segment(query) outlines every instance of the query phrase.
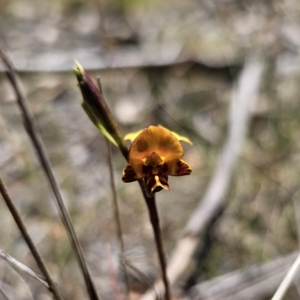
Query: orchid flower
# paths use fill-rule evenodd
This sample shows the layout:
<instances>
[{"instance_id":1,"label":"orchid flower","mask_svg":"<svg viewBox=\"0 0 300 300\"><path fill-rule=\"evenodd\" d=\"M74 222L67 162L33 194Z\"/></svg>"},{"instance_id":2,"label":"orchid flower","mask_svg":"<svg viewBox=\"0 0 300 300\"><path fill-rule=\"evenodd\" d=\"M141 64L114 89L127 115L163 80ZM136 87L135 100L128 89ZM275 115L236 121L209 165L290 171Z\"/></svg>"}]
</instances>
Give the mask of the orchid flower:
<instances>
[{"instance_id":1,"label":"orchid flower","mask_svg":"<svg viewBox=\"0 0 300 300\"><path fill-rule=\"evenodd\" d=\"M182 158L184 154L184 150L179 140L192 144L191 141L187 138L170 131L162 126L158 125L159 126L151 126L139 132L127 135L124 139L129 139L133 141L129 149L128 164L123 171L122 181L127 182L132 182L144 178L147 188L150 193L154 193L164 189L169 190L168 176L182 176L191 174L191 167Z\"/></svg>"}]
</instances>

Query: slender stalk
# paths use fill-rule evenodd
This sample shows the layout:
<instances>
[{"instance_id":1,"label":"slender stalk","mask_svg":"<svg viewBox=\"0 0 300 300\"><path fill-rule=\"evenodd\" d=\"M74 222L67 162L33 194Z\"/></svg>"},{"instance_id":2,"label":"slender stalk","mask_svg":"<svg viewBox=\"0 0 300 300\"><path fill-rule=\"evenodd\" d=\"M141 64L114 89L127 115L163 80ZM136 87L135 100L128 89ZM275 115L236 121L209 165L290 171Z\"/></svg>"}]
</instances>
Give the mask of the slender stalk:
<instances>
[{"instance_id":1,"label":"slender stalk","mask_svg":"<svg viewBox=\"0 0 300 300\"><path fill-rule=\"evenodd\" d=\"M0 57L7 70L6 69L6 74L11 84L16 95L17 101L23 116L24 125L36 151L41 165L46 175L54 196L63 223L69 236L70 241L85 281L86 287L91 300L100 300L88 268L80 245L68 212L66 208L57 182L48 156L45 147L36 127L35 121L28 105L27 100L22 90L20 79L14 68L12 63L4 51L0 47Z\"/></svg>"},{"instance_id":2,"label":"slender stalk","mask_svg":"<svg viewBox=\"0 0 300 300\"><path fill-rule=\"evenodd\" d=\"M61 300L63 299L58 290L56 285L53 280L40 254L28 232L24 223L11 197L1 177L0 178L0 191L6 204L12 215L20 231L38 265L46 280L49 286L49 289L57 300Z\"/></svg>"},{"instance_id":3,"label":"slender stalk","mask_svg":"<svg viewBox=\"0 0 300 300\"><path fill-rule=\"evenodd\" d=\"M111 278L112 283L113 287L113 299L116 300L123 300L122 296L121 295L118 281L117 276L114 265L112 255L111 245L109 245L108 244L107 249L109 260L109 266Z\"/></svg>"},{"instance_id":4,"label":"slender stalk","mask_svg":"<svg viewBox=\"0 0 300 300\"><path fill-rule=\"evenodd\" d=\"M165 290L165 300L170 300L171 298L169 283L168 281L166 267L167 266L163 247L161 233L159 218L159 217L156 204L156 200L154 196L152 198L146 197L145 198L148 209L149 215L153 230L154 233L156 246L159 260L161 268L162 278L164 284Z\"/></svg>"},{"instance_id":5,"label":"slender stalk","mask_svg":"<svg viewBox=\"0 0 300 300\"><path fill-rule=\"evenodd\" d=\"M111 152L111 147L110 142L106 140L107 141L108 161L110 177L111 188L113 196L113 204L114 214L117 226L117 236L122 254L123 256L124 252L124 244L122 228L120 214L119 207L116 190L115 185L114 177L113 174L113 170Z\"/></svg>"},{"instance_id":6,"label":"slender stalk","mask_svg":"<svg viewBox=\"0 0 300 300\"><path fill-rule=\"evenodd\" d=\"M117 196L114 178L113 173L113 169L111 151L111 147L110 143L106 138L108 157L108 163L109 167L110 177L111 188L113 196L113 203L114 215L117 226L117 236L119 243L119 244L121 251L121 263L124 271L124 275L126 290L126 298L130 300L129 290L130 292L130 286L129 282L128 275L124 261L125 257L125 249L124 244L122 227L121 222L119 206Z\"/></svg>"},{"instance_id":7,"label":"slender stalk","mask_svg":"<svg viewBox=\"0 0 300 300\"><path fill-rule=\"evenodd\" d=\"M111 147L110 142L106 139L107 150L108 164L110 176L110 181L113 198L113 202L114 214L117 226L117 235L121 250L123 256L124 250L124 245L122 228L119 209L115 184L113 173L113 168L111 151ZM100 77L97 77L97 82L100 93L103 94L102 86Z\"/></svg>"},{"instance_id":8,"label":"slender stalk","mask_svg":"<svg viewBox=\"0 0 300 300\"><path fill-rule=\"evenodd\" d=\"M113 202L114 216L117 226L117 237L121 251L121 262L124 272L125 283L126 289L126 298L130 300L129 290L130 292L130 287L129 282L128 275L124 261L125 257L124 252L125 254L125 249L124 244L122 227L121 222L119 206L118 202L117 195L113 173L113 167L111 151L111 146L110 142L106 139L105 138L107 147L108 164L110 176L110 181L113 199ZM101 79L99 75L97 78L97 82L100 93L103 94Z\"/></svg>"}]
</instances>

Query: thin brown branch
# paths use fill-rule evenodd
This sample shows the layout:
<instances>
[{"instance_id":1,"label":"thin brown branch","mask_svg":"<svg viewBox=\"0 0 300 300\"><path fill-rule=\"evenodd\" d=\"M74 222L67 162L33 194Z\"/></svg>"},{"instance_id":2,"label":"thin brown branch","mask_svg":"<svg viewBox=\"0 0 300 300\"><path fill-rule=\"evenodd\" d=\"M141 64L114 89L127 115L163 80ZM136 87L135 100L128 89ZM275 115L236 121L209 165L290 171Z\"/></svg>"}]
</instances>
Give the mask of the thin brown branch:
<instances>
[{"instance_id":1,"label":"thin brown branch","mask_svg":"<svg viewBox=\"0 0 300 300\"><path fill-rule=\"evenodd\" d=\"M10 195L4 183L0 176L0 192L17 225L33 256L35 259L49 286L50 291L52 292L56 299L61 300L63 299L59 292L56 285L51 276L41 256L32 239L29 234L23 221Z\"/></svg>"},{"instance_id":2,"label":"thin brown branch","mask_svg":"<svg viewBox=\"0 0 300 300\"><path fill-rule=\"evenodd\" d=\"M25 273L31 277L38 281L48 288L49 288L49 284L47 283L46 278L45 278L40 275L36 273L31 269L22 263L18 261L14 258L9 255L4 251L0 249L0 257L6 261L9 265L16 269Z\"/></svg>"},{"instance_id":3,"label":"thin brown branch","mask_svg":"<svg viewBox=\"0 0 300 300\"><path fill-rule=\"evenodd\" d=\"M165 290L165 300L170 300L171 298L170 290L166 270L166 266L167 266L163 247L161 233L159 218L155 199L150 199L146 198L146 202L148 209L150 219L154 233L156 246L162 273L162 279L164 284Z\"/></svg>"},{"instance_id":4,"label":"thin brown branch","mask_svg":"<svg viewBox=\"0 0 300 300\"><path fill-rule=\"evenodd\" d=\"M112 193L113 203L114 217L116 222L117 232L117 238L119 242L121 251L121 264L123 268L124 272L124 276L126 289L126 293L127 299L131 299L129 294L130 288L127 270L126 271L126 266L124 263L125 255L125 251L124 244L122 227L121 222L119 206L117 196L114 177L113 174L113 168L111 152L111 147L110 143L106 138L108 157L108 163L110 175L110 180Z\"/></svg>"},{"instance_id":5,"label":"thin brown branch","mask_svg":"<svg viewBox=\"0 0 300 300\"><path fill-rule=\"evenodd\" d=\"M88 268L80 245L76 234L72 224L70 216L66 208L56 179L48 156L44 145L36 126L36 124L28 105L27 100L22 90L21 82L17 73L15 70L11 61L4 51L0 47L0 57L6 69L6 75L13 88L23 117L24 125L36 151L41 165L45 173L53 193L63 223L67 232L78 263L84 278L88 293L91 300L99 300L99 297Z\"/></svg>"}]
</instances>

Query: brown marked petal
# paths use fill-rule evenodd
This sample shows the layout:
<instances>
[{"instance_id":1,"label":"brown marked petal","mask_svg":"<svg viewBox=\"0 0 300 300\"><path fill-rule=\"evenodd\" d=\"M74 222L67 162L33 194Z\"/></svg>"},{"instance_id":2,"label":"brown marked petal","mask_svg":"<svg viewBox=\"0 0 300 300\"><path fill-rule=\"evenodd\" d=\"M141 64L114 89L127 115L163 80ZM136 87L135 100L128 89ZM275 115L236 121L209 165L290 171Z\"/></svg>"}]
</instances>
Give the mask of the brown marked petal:
<instances>
[{"instance_id":1,"label":"brown marked petal","mask_svg":"<svg viewBox=\"0 0 300 300\"><path fill-rule=\"evenodd\" d=\"M177 164L178 168L179 168L178 172L178 176L190 175L192 171L190 165L185 162L184 160L180 160Z\"/></svg>"},{"instance_id":2,"label":"brown marked petal","mask_svg":"<svg viewBox=\"0 0 300 300\"><path fill-rule=\"evenodd\" d=\"M183 160L172 157L169 157L171 158L165 160L164 163L165 164L161 167L165 174L173 176L182 176L191 174L192 171L190 166Z\"/></svg>"},{"instance_id":3,"label":"brown marked petal","mask_svg":"<svg viewBox=\"0 0 300 300\"><path fill-rule=\"evenodd\" d=\"M130 166L132 167L136 174L137 178L140 178L138 179L145 177L147 175L148 171L145 172L144 167L145 167L144 160L138 159L133 159L129 161Z\"/></svg>"},{"instance_id":4,"label":"brown marked petal","mask_svg":"<svg viewBox=\"0 0 300 300\"><path fill-rule=\"evenodd\" d=\"M127 182L132 182L137 180L139 179L136 173L133 168L129 165L128 165L124 168L122 178L123 181L129 183Z\"/></svg>"},{"instance_id":5,"label":"brown marked petal","mask_svg":"<svg viewBox=\"0 0 300 300\"><path fill-rule=\"evenodd\" d=\"M129 158L129 162L133 159L143 159L149 156L154 152L163 159L169 156L174 156L180 159L184 155L183 149L180 143L176 138L170 131L165 128L161 126L150 126L143 130L135 139L132 144L130 148Z\"/></svg>"}]
</instances>

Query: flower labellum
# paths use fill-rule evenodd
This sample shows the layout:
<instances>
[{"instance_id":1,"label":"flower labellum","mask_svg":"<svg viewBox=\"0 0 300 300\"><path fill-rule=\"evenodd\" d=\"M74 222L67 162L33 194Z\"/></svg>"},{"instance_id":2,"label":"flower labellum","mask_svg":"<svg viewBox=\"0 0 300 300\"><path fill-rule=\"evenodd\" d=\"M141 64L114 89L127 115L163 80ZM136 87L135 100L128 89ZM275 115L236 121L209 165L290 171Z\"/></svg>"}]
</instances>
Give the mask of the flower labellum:
<instances>
[{"instance_id":1,"label":"flower labellum","mask_svg":"<svg viewBox=\"0 0 300 300\"><path fill-rule=\"evenodd\" d=\"M157 126L150 126L147 128L134 134L128 134L125 138L133 140L133 141L129 149L128 164L124 169L122 179L125 182L132 182L144 178L146 183L147 188L150 193L154 193L164 189L169 190L168 175L173 176L180 176L189 175L192 171L190 167L182 158L184 154L183 148L179 140L182 140L191 144L190 140L170 131L159 125Z\"/></svg>"}]
</instances>

